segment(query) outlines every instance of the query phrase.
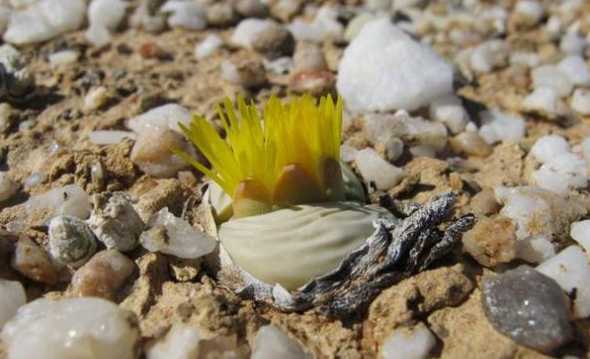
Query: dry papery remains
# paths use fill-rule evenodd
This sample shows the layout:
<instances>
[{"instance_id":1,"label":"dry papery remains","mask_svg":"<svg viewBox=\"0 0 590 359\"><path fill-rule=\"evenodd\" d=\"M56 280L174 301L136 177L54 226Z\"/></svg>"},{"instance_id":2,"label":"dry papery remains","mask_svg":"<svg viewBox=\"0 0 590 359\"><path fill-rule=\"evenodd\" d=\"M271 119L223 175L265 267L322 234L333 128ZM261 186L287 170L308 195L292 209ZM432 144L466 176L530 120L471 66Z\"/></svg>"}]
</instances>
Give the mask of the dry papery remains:
<instances>
[{"instance_id":1,"label":"dry papery remains","mask_svg":"<svg viewBox=\"0 0 590 359\"><path fill-rule=\"evenodd\" d=\"M379 358L590 358L590 194L590 2L585 0L333 0L0 0L0 241L0 359Z\"/></svg>"}]
</instances>

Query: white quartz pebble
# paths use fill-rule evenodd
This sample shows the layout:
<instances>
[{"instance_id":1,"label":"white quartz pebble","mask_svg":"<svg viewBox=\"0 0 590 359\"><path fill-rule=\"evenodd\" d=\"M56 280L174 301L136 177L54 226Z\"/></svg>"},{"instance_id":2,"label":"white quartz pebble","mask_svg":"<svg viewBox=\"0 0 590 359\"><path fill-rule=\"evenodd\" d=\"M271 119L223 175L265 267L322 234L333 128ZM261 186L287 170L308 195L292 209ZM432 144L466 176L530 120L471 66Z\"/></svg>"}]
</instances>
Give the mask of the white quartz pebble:
<instances>
[{"instance_id":1,"label":"white quartz pebble","mask_svg":"<svg viewBox=\"0 0 590 359\"><path fill-rule=\"evenodd\" d=\"M170 13L168 20L168 25L174 28L176 27L191 30L202 30L206 28L207 24L206 10L196 1L168 0L159 10L164 13Z\"/></svg>"},{"instance_id":2,"label":"white quartz pebble","mask_svg":"<svg viewBox=\"0 0 590 359\"><path fill-rule=\"evenodd\" d=\"M515 9L514 7L514 12L526 18L528 25L532 25L536 24L540 21L544 14L544 10L542 5L538 2L533 0L519 0L516 4Z\"/></svg>"},{"instance_id":3,"label":"white quartz pebble","mask_svg":"<svg viewBox=\"0 0 590 359\"><path fill-rule=\"evenodd\" d=\"M555 90L559 97L564 97L569 95L573 88L573 84L569 77L560 70L557 66L551 65L544 65L534 68L531 74L534 88L537 89L541 87L549 87Z\"/></svg>"},{"instance_id":4,"label":"white quartz pebble","mask_svg":"<svg viewBox=\"0 0 590 359\"><path fill-rule=\"evenodd\" d=\"M128 131L108 130L97 130L89 133L88 137L91 142L98 145L108 145L117 144L124 140L125 138L134 139L136 138L136 134L132 132Z\"/></svg>"},{"instance_id":5,"label":"white quartz pebble","mask_svg":"<svg viewBox=\"0 0 590 359\"><path fill-rule=\"evenodd\" d=\"M571 293L575 288L574 314L575 318L584 318L590 316L590 267L587 254L578 246L573 245L565 249L555 256L540 264L537 268L538 271L554 279L561 287L566 292Z\"/></svg>"},{"instance_id":6,"label":"white quartz pebble","mask_svg":"<svg viewBox=\"0 0 590 359\"><path fill-rule=\"evenodd\" d=\"M417 42L386 19L378 19L366 24L345 51L339 66L337 85L338 90L351 110L359 112L378 111L390 111L396 109L414 110L428 105L435 99L452 92L453 70L447 63L428 46Z\"/></svg>"},{"instance_id":7,"label":"white quartz pebble","mask_svg":"<svg viewBox=\"0 0 590 359\"><path fill-rule=\"evenodd\" d=\"M584 51L588 43L587 43L586 39L575 32L568 32L561 38L560 45L560 50L566 54L577 55L581 55Z\"/></svg>"},{"instance_id":8,"label":"white quartz pebble","mask_svg":"<svg viewBox=\"0 0 590 359\"><path fill-rule=\"evenodd\" d=\"M0 331L5 323L11 319L17 312L18 308L19 308L26 303L26 296L25 291L21 283L17 281L11 281L0 279Z\"/></svg>"},{"instance_id":9,"label":"white quartz pebble","mask_svg":"<svg viewBox=\"0 0 590 359\"><path fill-rule=\"evenodd\" d=\"M561 99L554 87L544 86L536 87L532 93L530 94L523 100L522 105L523 110L531 112L538 112L549 116L553 118L565 114L567 110L565 104Z\"/></svg>"},{"instance_id":10,"label":"white quartz pebble","mask_svg":"<svg viewBox=\"0 0 590 359\"><path fill-rule=\"evenodd\" d=\"M199 343L202 338L200 331L196 328L179 322L174 324L164 338L159 340L157 343L147 350L146 357L148 359L197 359L199 354Z\"/></svg>"},{"instance_id":11,"label":"white quartz pebble","mask_svg":"<svg viewBox=\"0 0 590 359\"><path fill-rule=\"evenodd\" d=\"M588 180L588 167L586 162L582 157L577 154L571 153L562 153L556 155L545 163L531 175L534 183L541 188L546 189L559 194L567 194L571 189L583 188L587 186Z\"/></svg>"},{"instance_id":12,"label":"white quartz pebble","mask_svg":"<svg viewBox=\"0 0 590 359\"><path fill-rule=\"evenodd\" d=\"M260 19L252 18L248 18L243 20L238 24L234 30L231 38L231 42L239 46L246 48L251 48L254 41L260 33L269 29L276 25L275 21L269 20Z\"/></svg>"},{"instance_id":13,"label":"white quartz pebble","mask_svg":"<svg viewBox=\"0 0 590 359\"><path fill-rule=\"evenodd\" d=\"M21 45L46 41L51 39L61 34L79 29L83 23L86 13L86 4L84 0L41 0L31 5L14 11L11 15L7 30L4 34L4 40L12 44Z\"/></svg>"},{"instance_id":14,"label":"white quartz pebble","mask_svg":"<svg viewBox=\"0 0 590 359\"><path fill-rule=\"evenodd\" d=\"M525 131L525 123L523 119L515 115L504 113L497 110L491 110L480 113L480 115L483 124L479 130L480 136L489 144L493 144L500 141L511 142L518 142L524 137Z\"/></svg>"},{"instance_id":15,"label":"white quartz pebble","mask_svg":"<svg viewBox=\"0 0 590 359\"><path fill-rule=\"evenodd\" d=\"M585 61L581 56L568 56L558 63L558 69L568 77L572 84L579 86L590 86L590 70L587 63Z\"/></svg>"},{"instance_id":16,"label":"white quartz pebble","mask_svg":"<svg viewBox=\"0 0 590 359\"><path fill-rule=\"evenodd\" d=\"M286 359L299 359L312 358L304 352L299 343L289 337L275 326L271 325L267 325L260 328L256 336L251 359L273 359L277 358Z\"/></svg>"},{"instance_id":17,"label":"white quartz pebble","mask_svg":"<svg viewBox=\"0 0 590 359\"><path fill-rule=\"evenodd\" d=\"M88 217L91 211L90 198L88 194L78 185L66 185L66 186L53 189L41 194L32 197L25 203L25 207L28 213L43 210L49 212L51 216L62 215L72 216L77 218L84 219Z\"/></svg>"},{"instance_id":18,"label":"white quartz pebble","mask_svg":"<svg viewBox=\"0 0 590 359\"><path fill-rule=\"evenodd\" d=\"M191 259L200 257L210 253L215 249L217 242L203 231L198 230L194 228L186 221L173 215L167 208L164 208L157 213L153 215L148 224L150 229L141 234L140 239L141 244L147 249L153 252L160 252L178 257Z\"/></svg>"},{"instance_id":19,"label":"white quartz pebble","mask_svg":"<svg viewBox=\"0 0 590 359\"><path fill-rule=\"evenodd\" d=\"M95 47L102 47L109 43L111 39L111 32L115 30L119 27L125 16L128 3L120 0L93 0L90 4L88 11L89 24L90 24L89 28L86 32L86 37Z\"/></svg>"},{"instance_id":20,"label":"white quartz pebble","mask_svg":"<svg viewBox=\"0 0 590 359\"><path fill-rule=\"evenodd\" d=\"M218 49L223 45L223 40L218 35L214 34L210 34L201 42L195 47L195 55L196 59L200 60L206 58L210 56Z\"/></svg>"},{"instance_id":21,"label":"white quartz pebble","mask_svg":"<svg viewBox=\"0 0 590 359\"><path fill-rule=\"evenodd\" d=\"M568 142L561 136L557 135L547 135L539 138L535 143L531 149L531 153L539 162L544 163L548 162L557 155L570 152L570 146Z\"/></svg>"},{"instance_id":22,"label":"white quartz pebble","mask_svg":"<svg viewBox=\"0 0 590 359\"><path fill-rule=\"evenodd\" d=\"M517 245L517 257L533 263L537 263L550 257L555 254L555 250L551 240L556 230L556 225L553 215L552 208L567 205L567 201L558 202L552 202L556 196L550 192L536 187L516 187L512 188L504 187L496 187L495 192L496 200L503 205L500 214L505 217L509 218L514 224L516 229Z\"/></svg>"},{"instance_id":23,"label":"white quartz pebble","mask_svg":"<svg viewBox=\"0 0 590 359\"><path fill-rule=\"evenodd\" d=\"M374 182L378 190L386 190L391 188L400 182L404 175L403 169L397 167L384 160L371 148L368 148L358 151L356 158L356 164L363 178L367 183Z\"/></svg>"},{"instance_id":24,"label":"white quartz pebble","mask_svg":"<svg viewBox=\"0 0 590 359\"><path fill-rule=\"evenodd\" d=\"M342 37L344 32L344 27L338 22L338 11L328 5L327 5L320 8L317 12L315 17L312 22L307 22L300 19L296 19L289 25L287 27L297 41L306 41L321 42L330 39L338 39Z\"/></svg>"},{"instance_id":25,"label":"white quartz pebble","mask_svg":"<svg viewBox=\"0 0 590 359\"><path fill-rule=\"evenodd\" d=\"M582 246L587 254L590 254L590 220L583 220L576 222L572 223L570 227L570 235L578 244Z\"/></svg>"},{"instance_id":26,"label":"white quartz pebble","mask_svg":"<svg viewBox=\"0 0 590 359\"><path fill-rule=\"evenodd\" d=\"M386 359L423 359L428 358L430 352L436 343L436 338L426 326L421 324L409 330L405 329L397 329L385 340L381 349L381 358Z\"/></svg>"},{"instance_id":27,"label":"white quartz pebble","mask_svg":"<svg viewBox=\"0 0 590 359\"><path fill-rule=\"evenodd\" d=\"M582 115L590 115L590 90L581 88L575 90L570 103L571 106L574 111Z\"/></svg>"},{"instance_id":28,"label":"white quartz pebble","mask_svg":"<svg viewBox=\"0 0 590 359\"><path fill-rule=\"evenodd\" d=\"M48 56L49 63L52 67L56 67L70 64L75 63L78 59L80 55L78 51L74 50L62 50L53 53Z\"/></svg>"},{"instance_id":29,"label":"white quartz pebble","mask_svg":"<svg viewBox=\"0 0 590 359\"><path fill-rule=\"evenodd\" d=\"M499 66L503 65L505 63L509 53L509 48L505 41L501 40L489 40L479 45L472 50L470 58L470 65L473 70L482 73L488 73Z\"/></svg>"},{"instance_id":30,"label":"white quartz pebble","mask_svg":"<svg viewBox=\"0 0 590 359\"><path fill-rule=\"evenodd\" d=\"M456 134L463 131L469 119L468 115L462 104L461 99L454 95L446 95L433 101L430 105L430 116L432 120L438 121L446 125L452 133Z\"/></svg>"},{"instance_id":31,"label":"white quartz pebble","mask_svg":"<svg viewBox=\"0 0 590 359\"><path fill-rule=\"evenodd\" d=\"M7 354L9 359L22 359L39 358L42 352L42 359L78 359L82 358L103 359L117 358L122 359L134 359L139 335L137 328L133 326L132 313L123 310L113 303L99 298L83 298L63 299L54 301L43 298L34 301L21 307L14 318L5 325L0 336L6 345Z\"/></svg>"},{"instance_id":32,"label":"white quartz pebble","mask_svg":"<svg viewBox=\"0 0 590 359\"><path fill-rule=\"evenodd\" d=\"M189 110L184 107L177 104L166 104L148 111L130 119L127 124L127 127L137 133L153 130L156 128L170 129L179 133L182 133L178 123L181 123L188 126L190 124L191 114Z\"/></svg>"}]
</instances>

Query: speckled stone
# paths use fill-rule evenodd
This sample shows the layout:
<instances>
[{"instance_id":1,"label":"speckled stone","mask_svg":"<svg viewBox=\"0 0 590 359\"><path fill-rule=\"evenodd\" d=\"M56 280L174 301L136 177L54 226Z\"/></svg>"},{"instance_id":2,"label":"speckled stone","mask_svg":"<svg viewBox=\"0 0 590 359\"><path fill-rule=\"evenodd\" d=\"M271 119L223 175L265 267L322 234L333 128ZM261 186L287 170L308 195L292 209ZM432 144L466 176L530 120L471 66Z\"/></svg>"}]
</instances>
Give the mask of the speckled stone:
<instances>
[{"instance_id":1,"label":"speckled stone","mask_svg":"<svg viewBox=\"0 0 590 359\"><path fill-rule=\"evenodd\" d=\"M567 299L559 286L554 280L527 266L522 266L494 277L484 278L482 302L487 317L497 331L509 337L520 344L544 352L550 352L566 343L571 339L573 334L569 319Z\"/></svg>"}]
</instances>

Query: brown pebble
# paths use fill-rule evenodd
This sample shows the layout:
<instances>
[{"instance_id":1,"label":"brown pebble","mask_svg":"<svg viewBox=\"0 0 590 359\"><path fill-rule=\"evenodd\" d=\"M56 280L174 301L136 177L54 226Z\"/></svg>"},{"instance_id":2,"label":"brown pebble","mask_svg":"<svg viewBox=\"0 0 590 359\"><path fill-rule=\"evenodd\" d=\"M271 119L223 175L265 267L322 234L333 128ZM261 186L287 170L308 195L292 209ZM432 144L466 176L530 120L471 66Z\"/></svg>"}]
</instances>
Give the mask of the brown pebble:
<instances>
[{"instance_id":1,"label":"brown pebble","mask_svg":"<svg viewBox=\"0 0 590 359\"><path fill-rule=\"evenodd\" d=\"M146 59L158 59L162 60L170 57L170 55L157 44L153 42L144 42L139 48L139 52L142 57Z\"/></svg>"},{"instance_id":2,"label":"brown pebble","mask_svg":"<svg viewBox=\"0 0 590 359\"><path fill-rule=\"evenodd\" d=\"M480 135L475 132L466 131L450 139L449 142L453 151L458 153L481 157L486 157L492 153L492 147L486 142L483 139Z\"/></svg>"},{"instance_id":3,"label":"brown pebble","mask_svg":"<svg viewBox=\"0 0 590 359\"><path fill-rule=\"evenodd\" d=\"M471 230L465 233L463 237L463 244L464 250L468 253L483 266L493 267L501 263L507 263L513 260L516 255L516 242L515 227L509 218L501 217L490 218L482 216Z\"/></svg>"},{"instance_id":4,"label":"brown pebble","mask_svg":"<svg viewBox=\"0 0 590 359\"><path fill-rule=\"evenodd\" d=\"M51 260L47 252L42 248L38 246L35 242L28 238L20 238L16 244L11 263L13 268L24 276L35 281L52 285L58 281L58 270Z\"/></svg>"},{"instance_id":5,"label":"brown pebble","mask_svg":"<svg viewBox=\"0 0 590 359\"><path fill-rule=\"evenodd\" d=\"M478 215L489 215L496 214L500 208L500 204L496 200L493 190L489 188L485 188L472 197L470 204L472 212Z\"/></svg>"},{"instance_id":6,"label":"brown pebble","mask_svg":"<svg viewBox=\"0 0 590 359\"><path fill-rule=\"evenodd\" d=\"M335 76L329 71L307 71L297 73L291 76L289 83L289 89L294 92L299 93L309 93L316 96L323 95L333 91L335 83Z\"/></svg>"},{"instance_id":7,"label":"brown pebble","mask_svg":"<svg viewBox=\"0 0 590 359\"><path fill-rule=\"evenodd\" d=\"M91 296L112 300L116 297L116 292L134 272L135 266L134 262L118 251L114 250L105 250L96 254L83 266L76 271L72 279L72 291L75 295L86 297Z\"/></svg>"}]
</instances>

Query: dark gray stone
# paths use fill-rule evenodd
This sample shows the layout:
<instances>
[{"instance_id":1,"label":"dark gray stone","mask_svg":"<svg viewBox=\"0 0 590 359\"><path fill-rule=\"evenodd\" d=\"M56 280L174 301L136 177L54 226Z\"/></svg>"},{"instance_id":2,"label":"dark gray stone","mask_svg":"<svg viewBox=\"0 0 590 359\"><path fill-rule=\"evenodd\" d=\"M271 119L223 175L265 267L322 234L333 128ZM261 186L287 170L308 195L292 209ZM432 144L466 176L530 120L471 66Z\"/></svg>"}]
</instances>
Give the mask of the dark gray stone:
<instances>
[{"instance_id":1,"label":"dark gray stone","mask_svg":"<svg viewBox=\"0 0 590 359\"><path fill-rule=\"evenodd\" d=\"M488 319L497 331L509 337L520 344L544 352L550 352L566 343L572 338L573 332L569 319L568 302L562 290L554 280L527 266L521 266L515 269L496 276L484 278L482 299L485 312Z\"/></svg>"}]
</instances>

